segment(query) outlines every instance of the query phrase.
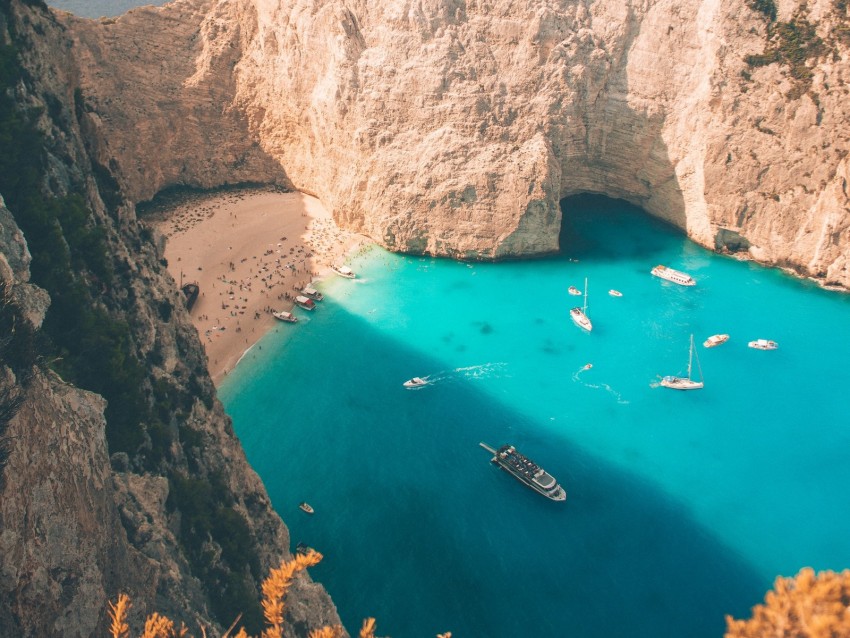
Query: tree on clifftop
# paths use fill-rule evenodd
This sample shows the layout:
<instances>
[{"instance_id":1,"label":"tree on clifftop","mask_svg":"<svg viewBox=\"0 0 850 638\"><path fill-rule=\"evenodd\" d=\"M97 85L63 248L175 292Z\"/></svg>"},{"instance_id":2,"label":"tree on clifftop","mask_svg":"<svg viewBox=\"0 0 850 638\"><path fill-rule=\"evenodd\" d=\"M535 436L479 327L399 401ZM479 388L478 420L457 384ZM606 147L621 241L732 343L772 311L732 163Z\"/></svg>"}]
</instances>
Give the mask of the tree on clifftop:
<instances>
[{"instance_id":1,"label":"tree on clifftop","mask_svg":"<svg viewBox=\"0 0 850 638\"><path fill-rule=\"evenodd\" d=\"M727 615L727 631L724 638L764 638L768 637L827 638L850 636L850 570L845 570L840 573L826 571L816 574L812 568L805 568L794 578L777 578L773 591L768 592L765 597L765 604L754 606L752 619L746 620L736 620Z\"/></svg>"}]
</instances>

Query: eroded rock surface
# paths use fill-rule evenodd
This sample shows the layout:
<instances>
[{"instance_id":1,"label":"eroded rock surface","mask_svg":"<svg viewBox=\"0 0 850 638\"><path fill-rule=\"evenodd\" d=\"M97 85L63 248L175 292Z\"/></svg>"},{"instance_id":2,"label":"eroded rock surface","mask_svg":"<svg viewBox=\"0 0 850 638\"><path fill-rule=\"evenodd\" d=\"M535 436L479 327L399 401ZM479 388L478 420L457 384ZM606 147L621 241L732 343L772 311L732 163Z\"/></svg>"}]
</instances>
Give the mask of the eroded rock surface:
<instances>
[{"instance_id":1,"label":"eroded rock surface","mask_svg":"<svg viewBox=\"0 0 850 638\"><path fill-rule=\"evenodd\" d=\"M86 106L104 141L103 161L114 161L130 198L143 199L172 183L210 184L239 178L284 182L318 195L343 226L365 233L391 249L475 258L528 255L558 250L561 197L589 191L623 198L676 225L708 248L726 244L716 236L728 230L746 239L750 256L849 286L847 169L848 19L841 3L781 1L774 21L742 0L576 1L443 0L375 2L330 0L179 0L160 9L140 9L116 20L93 22L68 19L77 44ZM755 67L744 59L764 52L782 24L810 24L824 46L804 49L805 70L781 61Z\"/></svg>"}]
</instances>

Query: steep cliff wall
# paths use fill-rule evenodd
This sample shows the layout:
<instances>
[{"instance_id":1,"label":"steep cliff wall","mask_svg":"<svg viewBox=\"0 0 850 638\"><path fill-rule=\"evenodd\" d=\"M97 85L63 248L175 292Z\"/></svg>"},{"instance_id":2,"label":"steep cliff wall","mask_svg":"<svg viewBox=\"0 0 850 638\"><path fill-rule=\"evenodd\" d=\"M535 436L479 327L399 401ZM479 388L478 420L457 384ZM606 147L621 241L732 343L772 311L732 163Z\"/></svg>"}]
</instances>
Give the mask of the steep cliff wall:
<instances>
[{"instance_id":1,"label":"steep cliff wall","mask_svg":"<svg viewBox=\"0 0 850 638\"><path fill-rule=\"evenodd\" d=\"M103 157L117 160L122 183L131 197L143 198L166 184L197 180L208 183L262 160L257 179L281 179L265 161L271 158L296 186L319 195L340 222L394 249L481 258L540 253L557 250L561 197L591 191L623 198L676 225L707 247L749 248L752 257L849 286L850 231L846 188L848 25L845 2L781 0L776 16L754 9L744 0L569 1L449 0L367 2L363 0L244 0L232 2L179 1L157 10L143 9L113 21L68 20L77 43L87 104L110 147ZM135 127L157 128L179 137L185 121L204 130L216 127L215 137L181 149L182 173L169 153L138 152ZM810 25L823 46L788 46L788 26ZM204 88L217 107L198 112L195 96ZM248 156L229 149L247 139L259 145ZM746 61L769 50L780 51L772 60ZM216 108L229 117L198 125L199 119L216 115ZM185 26L199 23L200 35ZM150 70L163 69L161 82ZM138 95L145 107L133 110Z\"/></svg>"},{"instance_id":2,"label":"steep cliff wall","mask_svg":"<svg viewBox=\"0 0 850 638\"><path fill-rule=\"evenodd\" d=\"M105 142L86 133L94 125L80 103L75 62L64 29L45 8L5 1L0 2L0 129L5 146L0 165L0 249L0 320L4 325L0 342L0 636L106 636L106 604L122 591L132 595L134 623L154 609L188 625L193 634L216 635L252 602L257 613L258 582L289 553L289 533L273 509L261 481L249 466L209 378L203 349L182 300L147 231L137 223L107 164L98 163ZM334 606L321 586L301 577L287 597L290 635L306 636L310 629L339 622ZM80 387L97 387L103 396Z\"/></svg>"}]
</instances>

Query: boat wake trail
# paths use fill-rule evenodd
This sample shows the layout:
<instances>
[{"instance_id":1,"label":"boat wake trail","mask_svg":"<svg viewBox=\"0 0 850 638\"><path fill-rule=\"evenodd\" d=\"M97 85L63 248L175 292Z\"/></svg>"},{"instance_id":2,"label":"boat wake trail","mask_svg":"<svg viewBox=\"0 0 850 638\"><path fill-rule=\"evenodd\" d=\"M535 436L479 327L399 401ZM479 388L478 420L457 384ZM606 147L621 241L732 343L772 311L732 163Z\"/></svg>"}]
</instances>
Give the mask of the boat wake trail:
<instances>
[{"instance_id":1,"label":"boat wake trail","mask_svg":"<svg viewBox=\"0 0 850 638\"><path fill-rule=\"evenodd\" d=\"M488 363L484 364L457 368L449 370L443 370L422 378L426 380L430 386L437 383L450 383L463 381L469 379L479 380L477 379L498 378L504 376L502 373L507 366L507 363Z\"/></svg>"},{"instance_id":2,"label":"boat wake trail","mask_svg":"<svg viewBox=\"0 0 850 638\"><path fill-rule=\"evenodd\" d=\"M479 365L455 368L452 372L458 376L464 378L479 378L496 377L503 376L499 373L506 368L507 363L487 363Z\"/></svg>"},{"instance_id":3,"label":"boat wake trail","mask_svg":"<svg viewBox=\"0 0 850 638\"><path fill-rule=\"evenodd\" d=\"M591 363L587 365L583 366L572 375L573 381L578 382L590 389L600 389L604 390L614 397L617 403L625 405L629 403L629 401L622 398L621 394L606 383L599 384L589 383L581 378L582 374L592 369Z\"/></svg>"}]
</instances>

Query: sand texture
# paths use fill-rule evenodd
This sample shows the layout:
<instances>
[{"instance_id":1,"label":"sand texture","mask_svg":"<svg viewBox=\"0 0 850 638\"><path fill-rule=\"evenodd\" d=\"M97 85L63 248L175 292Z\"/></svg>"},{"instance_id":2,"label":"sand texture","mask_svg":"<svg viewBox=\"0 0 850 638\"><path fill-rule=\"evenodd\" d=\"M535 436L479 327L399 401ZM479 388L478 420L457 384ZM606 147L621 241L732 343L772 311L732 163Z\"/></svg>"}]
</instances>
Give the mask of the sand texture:
<instances>
[{"instance_id":1,"label":"sand texture","mask_svg":"<svg viewBox=\"0 0 850 638\"><path fill-rule=\"evenodd\" d=\"M294 298L304 286L323 276L334 276L329 266L343 263L346 254L362 243L363 237L339 229L318 199L298 192L248 189L192 197L170 208L160 210L148 219L166 239L165 254L170 272L179 286L193 282L199 284L200 294L190 313L206 350L210 373L216 385L234 367L244 352L253 346L277 321L270 313L275 310L292 310ZM297 324L285 324L297 330Z\"/></svg>"}]
</instances>

